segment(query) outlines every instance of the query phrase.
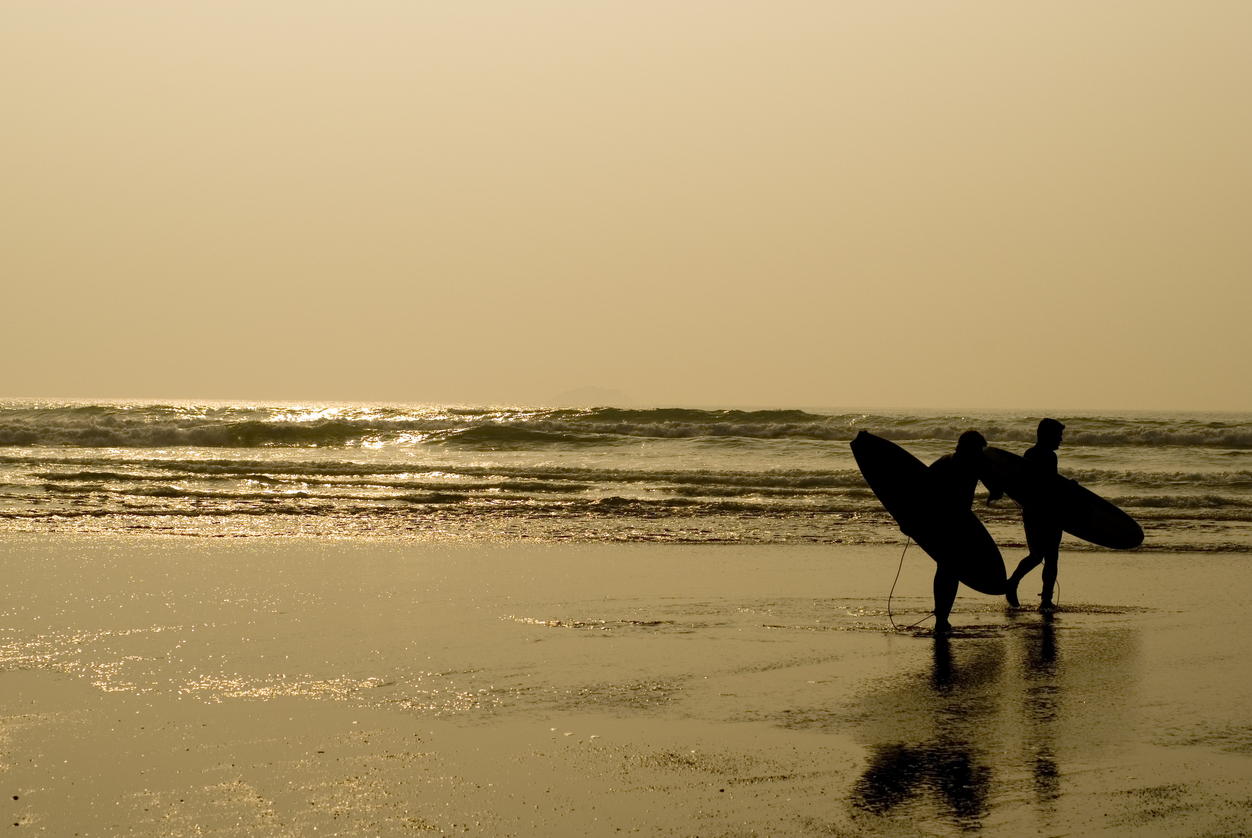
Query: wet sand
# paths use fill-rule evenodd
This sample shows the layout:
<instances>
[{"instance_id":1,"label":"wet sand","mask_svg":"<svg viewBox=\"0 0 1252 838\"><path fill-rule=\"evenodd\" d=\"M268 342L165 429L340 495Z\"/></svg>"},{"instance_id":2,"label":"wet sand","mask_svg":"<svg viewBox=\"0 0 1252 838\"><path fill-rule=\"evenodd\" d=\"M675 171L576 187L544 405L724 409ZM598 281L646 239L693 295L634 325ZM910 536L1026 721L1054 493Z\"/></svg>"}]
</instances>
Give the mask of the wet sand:
<instances>
[{"instance_id":1,"label":"wet sand","mask_svg":"<svg viewBox=\"0 0 1252 838\"><path fill-rule=\"evenodd\" d=\"M1008 612L1003 603L962 589L953 618L957 635L938 642L926 630L892 631L885 605L900 548L396 543L363 541L9 536L0 541L5 580L0 613L0 795L6 831L55 835L657 835L696 836L1238 834L1252 830L1252 687L1246 593L1252 590L1252 565L1244 555L1061 553L1060 613ZM897 624L919 621L928 611L931 562L912 548L891 604ZM1022 586L1023 603L1038 589L1037 571Z\"/></svg>"}]
</instances>

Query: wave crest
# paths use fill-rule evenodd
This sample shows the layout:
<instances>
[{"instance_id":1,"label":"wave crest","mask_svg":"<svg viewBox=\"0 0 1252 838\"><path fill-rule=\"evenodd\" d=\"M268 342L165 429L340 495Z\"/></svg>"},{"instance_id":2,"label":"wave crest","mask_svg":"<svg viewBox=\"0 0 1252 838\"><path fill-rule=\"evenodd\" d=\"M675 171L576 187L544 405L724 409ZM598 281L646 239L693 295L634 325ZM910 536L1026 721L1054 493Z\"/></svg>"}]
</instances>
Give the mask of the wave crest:
<instances>
[{"instance_id":1,"label":"wave crest","mask_svg":"<svg viewBox=\"0 0 1252 838\"><path fill-rule=\"evenodd\" d=\"M899 442L953 441L969 427L977 427L992 444L1032 445L1037 418L1025 416L923 416L915 414L816 413L799 410L705 410L685 408L478 408L355 406L324 407L164 405L0 405L0 447L154 448L191 446L208 448L347 447L377 444L437 444L475 448L605 444L641 439L848 442L862 429ZM1068 426L1065 445L1096 447L1197 447L1252 451L1252 416L1210 421L1175 414L1173 418L1060 417Z\"/></svg>"}]
</instances>

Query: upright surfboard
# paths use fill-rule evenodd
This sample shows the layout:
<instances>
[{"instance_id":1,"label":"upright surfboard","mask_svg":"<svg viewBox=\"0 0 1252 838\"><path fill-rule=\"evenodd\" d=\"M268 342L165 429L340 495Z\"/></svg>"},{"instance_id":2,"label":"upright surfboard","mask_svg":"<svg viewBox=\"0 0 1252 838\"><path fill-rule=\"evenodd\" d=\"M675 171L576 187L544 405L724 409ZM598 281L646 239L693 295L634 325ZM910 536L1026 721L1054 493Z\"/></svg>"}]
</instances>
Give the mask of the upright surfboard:
<instances>
[{"instance_id":1,"label":"upright surfboard","mask_svg":"<svg viewBox=\"0 0 1252 838\"><path fill-rule=\"evenodd\" d=\"M1040 468L1023 457L1002 449L989 447L983 450L993 479L1000 484L1006 494L1023 507L1031 507L1051 512L1056 518L1064 531L1084 540L1113 549L1133 549L1144 541L1144 533L1139 524L1120 508L1074 481Z\"/></svg>"},{"instance_id":2,"label":"upright surfboard","mask_svg":"<svg viewBox=\"0 0 1252 838\"><path fill-rule=\"evenodd\" d=\"M903 533L910 537L940 565L954 570L960 582L977 591L991 595L1003 595L1007 586L1005 565L997 545L971 509L951 510L944 493L935 483L928 467L913 455L889 440L861 431L850 445L861 472L879 500L896 521Z\"/></svg>"}]
</instances>

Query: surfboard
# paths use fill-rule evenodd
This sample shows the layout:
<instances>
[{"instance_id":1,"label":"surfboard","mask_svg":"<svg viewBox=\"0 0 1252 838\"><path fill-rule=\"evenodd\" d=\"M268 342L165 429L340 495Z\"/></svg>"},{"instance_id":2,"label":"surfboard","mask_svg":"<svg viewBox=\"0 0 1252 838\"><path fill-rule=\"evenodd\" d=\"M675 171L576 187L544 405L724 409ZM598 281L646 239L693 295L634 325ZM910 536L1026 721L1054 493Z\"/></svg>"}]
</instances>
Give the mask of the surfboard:
<instances>
[{"instance_id":1,"label":"surfboard","mask_svg":"<svg viewBox=\"0 0 1252 838\"><path fill-rule=\"evenodd\" d=\"M1003 595L1007 586L1006 569L999 549L983 524L969 508L955 511L947 509L944 492L936 485L928 467L909 452L892 442L862 430L851 443L853 454L864 477L879 500L896 521L902 532L911 538L940 565L953 568L960 582L977 591L991 595Z\"/></svg>"},{"instance_id":2,"label":"surfboard","mask_svg":"<svg viewBox=\"0 0 1252 838\"><path fill-rule=\"evenodd\" d=\"M1052 512L1063 530L1083 540L1114 549L1131 549L1139 546L1144 540L1143 530L1133 518L1115 505L1072 480L1042 469L1021 456L999 448L987 447L984 454L990 466L992 479L999 483L1006 494L1023 507L1032 507Z\"/></svg>"}]
</instances>

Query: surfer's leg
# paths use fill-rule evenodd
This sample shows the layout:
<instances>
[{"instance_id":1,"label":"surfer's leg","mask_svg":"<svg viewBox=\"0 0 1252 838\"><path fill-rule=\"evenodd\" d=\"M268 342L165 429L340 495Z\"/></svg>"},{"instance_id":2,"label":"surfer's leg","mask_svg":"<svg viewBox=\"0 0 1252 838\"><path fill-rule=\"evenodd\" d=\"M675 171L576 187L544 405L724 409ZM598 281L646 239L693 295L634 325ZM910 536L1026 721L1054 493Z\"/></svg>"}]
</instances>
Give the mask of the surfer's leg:
<instances>
[{"instance_id":1,"label":"surfer's leg","mask_svg":"<svg viewBox=\"0 0 1252 838\"><path fill-rule=\"evenodd\" d=\"M1048 535L1047 549L1043 551L1043 588L1041 594L1041 609L1050 610L1054 608L1053 601L1054 589L1058 571L1059 547L1062 536L1062 530L1058 527L1054 527Z\"/></svg>"},{"instance_id":2,"label":"surfer's leg","mask_svg":"<svg viewBox=\"0 0 1252 838\"><path fill-rule=\"evenodd\" d=\"M1009 579L1009 587L1014 590L1027 573L1043 562L1046 551L1047 542L1040 542L1040 536L1049 528L1046 521L1040 519L1040 515L1028 508L1023 510L1023 525L1029 554L1021 560Z\"/></svg>"},{"instance_id":3,"label":"surfer's leg","mask_svg":"<svg viewBox=\"0 0 1252 838\"><path fill-rule=\"evenodd\" d=\"M1054 589L1058 571L1058 555L1054 553L1044 560L1042 573L1043 581L1043 589L1041 595L1041 609L1050 609L1054 608L1053 599Z\"/></svg>"},{"instance_id":4,"label":"surfer's leg","mask_svg":"<svg viewBox=\"0 0 1252 838\"><path fill-rule=\"evenodd\" d=\"M1043 557L1032 552L1022 559L1012 574L1010 578L1014 585L1020 582L1028 572L1032 570L1044 561Z\"/></svg>"},{"instance_id":5,"label":"surfer's leg","mask_svg":"<svg viewBox=\"0 0 1252 838\"><path fill-rule=\"evenodd\" d=\"M957 575L941 567L936 569L933 585L933 591L935 606L934 611L936 619L936 632L945 632L951 630L949 616L958 590L959 582Z\"/></svg>"},{"instance_id":6,"label":"surfer's leg","mask_svg":"<svg viewBox=\"0 0 1252 838\"><path fill-rule=\"evenodd\" d=\"M1041 563L1043 559L1032 552L1022 559L1007 581L1006 598L1011 607L1020 607L1017 595L1017 589L1021 580L1028 572Z\"/></svg>"}]
</instances>

